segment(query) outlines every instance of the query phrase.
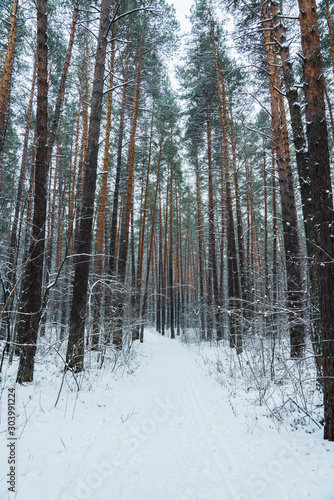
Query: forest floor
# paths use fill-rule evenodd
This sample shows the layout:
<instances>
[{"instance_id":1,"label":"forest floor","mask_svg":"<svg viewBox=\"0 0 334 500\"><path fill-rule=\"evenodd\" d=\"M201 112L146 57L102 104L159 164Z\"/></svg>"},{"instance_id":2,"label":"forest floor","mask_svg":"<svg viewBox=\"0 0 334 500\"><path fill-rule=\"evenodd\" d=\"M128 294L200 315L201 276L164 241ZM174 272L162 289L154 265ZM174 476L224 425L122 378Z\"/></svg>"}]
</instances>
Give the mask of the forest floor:
<instances>
[{"instance_id":1,"label":"forest floor","mask_svg":"<svg viewBox=\"0 0 334 500\"><path fill-rule=\"evenodd\" d=\"M88 370L80 382L82 388L78 393L65 382L56 407L55 405L62 377L60 367L56 368L45 358L39 363L34 384L16 388L17 410L17 434L16 455L18 500L305 500L334 500L334 444L322 440L322 430L276 428L273 422L248 402L246 393L241 390L233 395L208 372L202 352L179 341L159 336L149 329L145 334L145 343L138 346L130 364L113 373L105 365L102 370ZM7 388L15 380L14 366L5 373L2 383L2 397L0 447L0 500L15 497L8 494L6 481L8 472L7 423Z\"/></svg>"}]
</instances>

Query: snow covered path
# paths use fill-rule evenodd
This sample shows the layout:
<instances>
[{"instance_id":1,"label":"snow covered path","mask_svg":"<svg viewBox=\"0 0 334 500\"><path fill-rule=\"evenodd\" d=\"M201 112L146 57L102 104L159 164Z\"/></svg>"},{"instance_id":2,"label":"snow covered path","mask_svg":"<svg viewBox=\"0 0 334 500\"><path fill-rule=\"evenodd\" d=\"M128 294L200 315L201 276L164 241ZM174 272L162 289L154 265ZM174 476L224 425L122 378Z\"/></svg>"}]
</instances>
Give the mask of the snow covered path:
<instances>
[{"instance_id":1,"label":"snow covered path","mask_svg":"<svg viewBox=\"0 0 334 500\"><path fill-rule=\"evenodd\" d=\"M94 443L86 461L87 478L91 470L100 471L105 478L104 484L95 494L92 487L89 498L128 500L225 499L254 498L246 495L247 489L242 483L242 478L238 476L236 466L228 455L226 448L219 434L227 441L233 440L227 421L233 419L232 409L226 406L226 412L223 416L226 422L221 421L222 414L216 412L216 400L221 397L218 387L213 387L212 380L206 379L202 369L196 364L193 354L177 342L147 333L146 340L150 346L150 356L137 371L130 387L114 401L118 412L126 422L121 423L119 414L106 425L102 426L99 444ZM90 481L86 479L85 483L88 488L94 484L93 475ZM114 420L120 422L115 428ZM75 474L82 472L81 467ZM96 485L100 482L96 477ZM82 492L86 488L82 485ZM112 424L112 430L108 429Z\"/></svg>"},{"instance_id":2,"label":"snow covered path","mask_svg":"<svg viewBox=\"0 0 334 500\"><path fill-rule=\"evenodd\" d=\"M199 364L200 357L177 340L164 338L147 331L139 366L132 375L93 384L91 390L80 392L75 403L73 393L65 394L57 407L53 407L56 390L48 396L36 386L30 397L23 392L33 389L26 387L19 390L25 398L26 427L18 444L18 500L300 500L334 500L334 448L331 443L323 442L319 435L295 435L270 429L266 419L259 425L249 416L236 413L232 401ZM2 480L0 499L8 498Z\"/></svg>"}]
</instances>

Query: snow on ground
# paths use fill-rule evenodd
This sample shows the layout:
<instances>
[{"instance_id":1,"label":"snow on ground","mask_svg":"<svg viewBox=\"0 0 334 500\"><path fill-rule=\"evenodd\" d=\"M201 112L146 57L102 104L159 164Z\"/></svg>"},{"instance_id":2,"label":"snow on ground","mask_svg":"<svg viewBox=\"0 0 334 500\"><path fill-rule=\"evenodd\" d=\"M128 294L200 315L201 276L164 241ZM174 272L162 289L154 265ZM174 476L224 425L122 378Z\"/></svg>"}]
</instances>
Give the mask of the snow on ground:
<instances>
[{"instance_id":1,"label":"snow on ground","mask_svg":"<svg viewBox=\"0 0 334 500\"><path fill-rule=\"evenodd\" d=\"M292 432L282 428L278 431L271 420L258 414L242 395L231 398L224 387L216 382L203 366L203 357L177 340L162 337L149 330L145 332L145 343L137 348L136 367L134 360L128 369L112 374L107 366L85 376L81 392L71 391L67 383L63 387L58 404L54 407L61 381L61 370L52 368L47 362L39 364L34 384L16 388L18 419L17 465L18 471L17 500L308 500L334 500L334 444L322 440L322 429L308 435L303 429ZM0 500L9 499L5 477L8 472L7 425L7 390L2 391L0 449ZM5 383L8 387L15 380L14 367L6 373Z\"/></svg>"}]
</instances>

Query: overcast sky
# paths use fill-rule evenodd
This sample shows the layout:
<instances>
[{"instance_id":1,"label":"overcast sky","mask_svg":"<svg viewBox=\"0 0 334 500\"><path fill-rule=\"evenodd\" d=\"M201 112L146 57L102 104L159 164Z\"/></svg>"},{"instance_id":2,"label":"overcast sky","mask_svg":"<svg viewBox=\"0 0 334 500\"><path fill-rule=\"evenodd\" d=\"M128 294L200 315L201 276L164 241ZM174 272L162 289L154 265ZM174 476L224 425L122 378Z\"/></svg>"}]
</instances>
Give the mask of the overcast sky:
<instances>
[{"instance_id":1,"label":"overcast sky","mask_svg":"<svg viewBox=\"0 0 334 500\"><path fill-rule=\"evenodd\" d=\"M190 24L188 20L187 20L185 16L189 15L189 11L191 6L192 5L194 0L167 0L167 3L174 6L176 10L176 17L180 23L182 32L186 32L190 31Z\"/></svg>"},{"instance_id":2,"label":"overcast sky","mask_svg":"<svg viewBox=\"0 0 334 500\"><path fill-rule=\"evenodd\" d=\"M190 31L191 25L188 19L185 17L190 15L190 8L194 2L194 0L166 0L169 5L174 5L176 12L176 17L180 24L181 29L181 33L185 33ZM176 90L178 87L177 82L175 78L174 71L174 66L178 61L180 57L180 51L169 64L170 69L169 74L173 88Z\"/></svg>"}]
</instances>

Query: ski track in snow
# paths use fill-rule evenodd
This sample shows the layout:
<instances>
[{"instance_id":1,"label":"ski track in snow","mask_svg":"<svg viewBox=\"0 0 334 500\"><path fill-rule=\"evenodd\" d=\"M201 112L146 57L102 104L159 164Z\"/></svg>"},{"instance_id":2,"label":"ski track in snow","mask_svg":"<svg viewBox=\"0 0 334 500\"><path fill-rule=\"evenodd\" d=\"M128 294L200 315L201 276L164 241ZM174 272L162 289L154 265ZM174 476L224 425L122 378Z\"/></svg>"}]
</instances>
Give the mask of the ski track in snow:
<instances>
[{"instance_id":1,"label":"ski track in snow","mask_svg":"<svg viewBox=\"0 0 334 500\"><path fill-rule=\"evenodd\" d=\"M244 416L236 417L229 401L220 385L207 375L192 351L177 340L172 340L147 331L142 349L141 363L133 375L110 380L110 390L92 387L91 393L79 393L73 417L65 420L61 410L52 408L39 414L34 421L33 413L18 444L18 468L19 472L17 500L334 500L334 477L330 483L329 473L334 471L334 464L325 470L307 455L312 443L295 442L286 435L282 436L274 429L264 432L261 428L248 432ZM9 499L1 481L0 500ZM307 456L299 455L296 446L303 446ZM325 478L327 482L322 491L319 487Z\"/></svg>"}]
</instances>

